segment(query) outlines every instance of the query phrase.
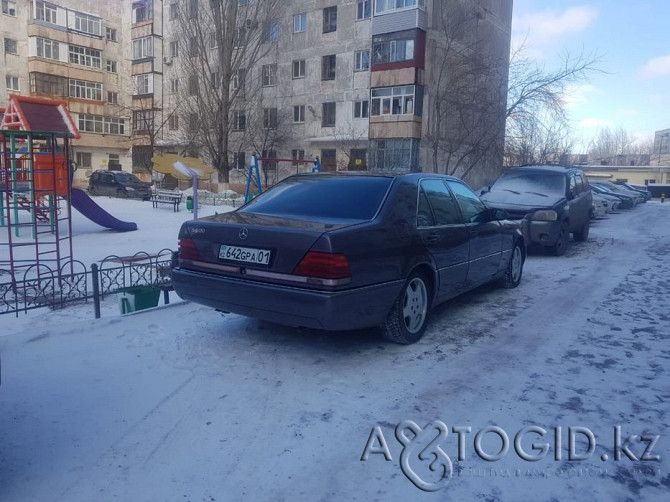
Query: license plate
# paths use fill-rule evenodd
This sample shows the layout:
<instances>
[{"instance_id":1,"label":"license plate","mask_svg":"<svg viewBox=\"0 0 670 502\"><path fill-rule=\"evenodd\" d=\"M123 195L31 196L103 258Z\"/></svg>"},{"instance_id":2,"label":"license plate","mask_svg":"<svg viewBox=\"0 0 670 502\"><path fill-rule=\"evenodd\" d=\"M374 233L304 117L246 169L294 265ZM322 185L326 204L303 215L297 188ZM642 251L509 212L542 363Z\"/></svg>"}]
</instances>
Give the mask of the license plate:
<instances>
[{"instance_id":1,"label":"license plate","mask_svg":"<svg viewBox=\"0 0 670 502\"><path fill-rule=\"evenodd\" d=\"M253 264L269 265L271 251L262 249L250 248L234 246L221 245L219 253L219 259L236 261Z\"/></svg>"}]
</instances>

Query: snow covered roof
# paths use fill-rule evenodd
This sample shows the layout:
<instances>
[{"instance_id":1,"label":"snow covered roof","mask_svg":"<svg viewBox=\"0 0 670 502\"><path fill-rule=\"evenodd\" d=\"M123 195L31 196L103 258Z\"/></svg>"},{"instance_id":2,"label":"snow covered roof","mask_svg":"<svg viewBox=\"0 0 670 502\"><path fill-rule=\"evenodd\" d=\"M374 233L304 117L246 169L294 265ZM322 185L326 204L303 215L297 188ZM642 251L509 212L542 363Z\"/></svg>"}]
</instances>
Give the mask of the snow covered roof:
<instances>
[{"instance_id":1,"label":"snow covered roof","mask_svg":"<svg viewBox=\"0 0 670 502\"><path fill-rule=\"evenodd\" d=\"M0 129L28 131L58 132L71 134L76 138L80 138L80 133L67 109L67 102L44 98L39 98L10 94L8 106L4 111L0 124Z\"/></svg>"}]
</instances>

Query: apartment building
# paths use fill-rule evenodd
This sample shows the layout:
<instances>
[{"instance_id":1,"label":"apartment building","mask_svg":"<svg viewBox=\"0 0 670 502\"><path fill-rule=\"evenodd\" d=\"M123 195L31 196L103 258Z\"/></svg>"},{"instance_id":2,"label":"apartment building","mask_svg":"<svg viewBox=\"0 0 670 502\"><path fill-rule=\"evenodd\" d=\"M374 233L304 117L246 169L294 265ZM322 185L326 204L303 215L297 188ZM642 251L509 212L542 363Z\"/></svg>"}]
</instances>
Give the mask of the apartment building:
<instances>
[{"instance_id":1,"label":"apartment building","mask_svg":"<svg viewBox=\"0 0 670 502\"><path fill-rule=\"evenodd\" d=\"M6 102L8 93L55 98L65 101L81 132L81 138L73 143L73 157L78 165L75 183L83 183L93 169L129 169L131 165L127 68L125 41L128 40L129 24L125 18L130 16L115 2L97 2L82 0L64 0L60 3L23 0L2 0L2 13L0 17L0 29L3 39L3 66L0 71L7 85L0 89L0 103Z\"/></svg>"},{"instance_id":2,"label":"apartment building","mask_svg":"<svg viewBox=\"0 0 670 502\"><path fill-rule=\"evenodd\" d=\"M217 50L217 33L211 33L206 41L196 39L191 26L205 10L215 5L208 0L140 0L101 2L90 0L62 0L58 3L30 0L2 0L3 69L7 87L0 92L1 103L9 92L66 99L83 135L74 145L74 155L80 167L77 178L84 179L94 168L120 168L148 177L154 153L185 153L215 164L202 143L202 135L193 132L210 111L193 104L195 91L206 87L244 91L224 110L232 127L227 134L229 162L242 172L253 154L274 158L321 159L322 170L363 169L467 173L471 183L494 177L502 162L506 81L471 72L467 86L441 80L449 46L472 61L492 61L506 78L511 26L512 0L298 0L282 1L271 19L247 17L257 0L238 0L237 29L233 51L244 51L244 40L262 33L263 53L250 67L239 67L225 84L214 65L193 75L192 59ZM479 93L456 112L445 111L442 104L464 101L468 90L478 85ZM291 164L265 165L265 169L276 169L275 179L296 170ZM465 31L444 24L444 19L475 20Z\"/></svg>"},{"instance_id":3,"label":"apartment building","mask_svg":"<svg viewBox=\"0 0 670 502\"><path fill-rule=\"evenodd\" d=\"M238 0L241 32L262 29L265 43L273 47L251 68L244 68L243 77L233 76L232 89L241 81L248 87L257 83L259 91L236 101L229 111L234 126L230 138L231 163L242 169L254 153L274 158L321 158L322 170L357 169L452 172L462 174L453 159L471 156L474 160L467 177L475 184L484 179L494 178L501 167L512 5L512 0L481 1L467 0L294 0L283 3L281 11L272 19L254 20L243 15L253 0ZM203 109L186 114L176 110L193 96L184 90L198 85L183 67L184 58L194 58L193 43L184 31L183 15L193 21L208 4L197 0L165 0L163 51L154 61L163 62L162 127L155 143L156 149L173 153L184 151L198 153L186 131L203 116ZM453 37L449 42L474 61L495 61L500 79L487 78L473 70L469 78L478 82L480 94L465 106L469 114L478 116L465 126L471 127L467 135L460 130L434 129L434 117L439 102L463 100L463 85L458 90L436 85L436 74L447 56L441 52L444 37ZM474 30L452 36L438 20L458 17L473 20ZM470 144L476 135L483 153L474 154ZM250 135L266 140L268 129L274 129L273 141L251 141ZM451 122L451 129L460 127L464 114ZM254 114L262 125L253 130ZM485 135L473 133L476 128L488 130ZM284 174L296 171L295 167L288 165ZM457 146L445 153L444 144Z\"/></svg>"}]
</instances>

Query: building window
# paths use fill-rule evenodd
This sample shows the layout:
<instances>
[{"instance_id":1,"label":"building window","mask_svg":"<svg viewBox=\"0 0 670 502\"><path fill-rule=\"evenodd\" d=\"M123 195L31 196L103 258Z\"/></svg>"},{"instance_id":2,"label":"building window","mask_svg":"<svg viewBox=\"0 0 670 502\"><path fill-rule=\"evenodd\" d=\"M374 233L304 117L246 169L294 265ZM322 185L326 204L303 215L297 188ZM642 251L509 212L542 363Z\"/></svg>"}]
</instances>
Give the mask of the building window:
<instances>
[{"instance_id":1,"label":"building window","mask_svg":"<svg viewBox=\"0 0 670 502\"><path fill-rule=\"evenodd\" d=\"M198 76L196 75L190 75L188 79L188 89L189 95L194 96L198 95L199 87Z\"/></svg>"},{"instance_id":2,"label":"building window","mask_svg":"<svg viewBox=\"0 0 670 502\"><path fill-rule=\"evenodd\" d=\"M179 80L177 79L171 79L170 82L170 92L174 94L178 93L179 87Z\"/></svg>"},{"instance_id":3,"label":"building window","mask_svg":"<svg viewBox=\"0 0 670 502\"><path fill-rule=\"evenodd\" d=\"M84 132L99 133L103 133L103 116L97 115L79 114L78 119L78 127L80 131Z\"/></svg>"},{"instance_id":4,"label":"building window","mask_svg":"<svg viewBox=\"0 0 670 502\"><path fill-rule=\"evenodd\" d=\"M294 15L294 32L296 33L301 32L305 32L306 31L306 27L307 21L306 13L302 13Z\"/></svg>"},{"instance_id":5,"label":"building window","mask_svg":"<svg viewBox=\"0 0 670 502\"><path fill-rule=\"evenodd\" d=\"M44 2L36 2L36 19L50 23L55 24L57 23L57 8L55 5Z\"/></svg>"},{"instance_id":6,"label":"building window","mask_svg":"<svg viewBox=\"0 0 670 502\"><path fill-rule=\"evenodd\" d=\"M14 54L14 55L18 54L17 43L17 41L13 39L8 38L4 38L4 50L5 54Z\"/></svg>"},{"instance_id":7,"label":"building window","mask_svg":"<svg viewBox=\"0 0 670 502\"><path fill-rule=\"evenodd\" d=\"M279 38L279 26L277 20L272 20L264 24L263 31L263 42L278 42Z\"/></svg>"},{"instance_id":8,"label":"building window","mask_svg":"<svg viewBox=\"0 0 670 502\"><path fill-rule=\"evenodd\" d=\"M331 6L323 9L323 33L327 33L336 31L337 27L337 6Z\"/></svg>"},{"instance_id":9,"label":"building window","mask_svg":"<svg viewBox=\"0 0 670 502\"><path fill-rule=\"evenodd\" d=\"M235 36L233 42L233 46L237 48L239 47L243 47L246 43L246 28L244 27L239 27L237 28L236 29Z\"/></svg>"},{"instance_id":10,"label":"building window","mask_svg":"<svg viewBox=\"0 0 670 502\"><path fill-rule=\"evenodd\" d=\"M305 78L305 60L303 59L301 60L294 60L292 65L293 71L293 79Z\"/></svg>"},{"instance_id":11,"label":"building window","mask_svg":"<svg viewBox=\"0 0 670 502\"><path fill-rule=\"evenodd\" d=\"M70 63L93 68L101 68L101 51L74 45L69 45L69 61Z\"/></svg>"},{"instance_id":12,"label":"building window","mask_svg":"<svg viewBox=\"0 0 670 502\"><path fill-rule=\"evenodd\" d=\"M369 118L369 100L362 100L360 101L354 101L354 118Z\"/></svg>"},{"instance_id":13,"label":"building window","mask_svg":"<svg viewBox=\"0 0 670 502\"><path fill-rule=\"evenodd\" d=\"M133 130L137 132L143 132L152 131L154 126L154 114L153 110L139 110L133 112Z\"/></svg>"},{"instance_id":14,"label":"building window","mask_svg":"<svg viewBox=\"0 0 670 502\"><path fill-rule=\"evenodd\" d=\"M293 149L292 152L292 159L296 160L304 160L305 156L305 153L303 149ZM292 165L297 167L298 166L302 164L298 162L297 162L293 162Z\"/></svg>"},{"instance_id":15,"label":"building window","mask_svg":"<svg viewBox=\"0 0 670 502\"><path fill-rule=\"evenodd\" d=\"M107 41L116 42L117 40L117 30L114 28L106 27L106 39Z\"/></svg>"},{"instance_id":16,"label":"building window","mask_svg":"<svg viewBox=\"0 0 670 502\"><path fill-rule=\"evenodd\" d=\"M243 97L245 89L246 69L240 68L235 74L233 78L233 89L238 91L238 96Z\"/></svg>"},{"instance_id":17,"label":"building window","mask_svg":"<svg viewBox=\"0 0 670 502\"><path fill-rule=\"evenodd\" d=\"M104 131L105 134L121 135L125 135L125 119L116 117L104 117L103 121Z\"/></svg>"},{"instance_id":18,"label":"building window","mask_svg":"<svg viewBox=\"0 0 670 502\"><path fill-rule=\"evenodd\" d=\"M278 121L278 117L277 108L264 108L263 112L264 116L264 129L276 129Z\"/></svg>"},{"instance_id":19,"label":"building window","mask_svg":"<svg viewBox=\"0 0 670 502\"><path fill-rule=\"evenodd\" d=\"M197 16L198 14L198 0L189 0L189 17L193 18Z\"/></svg>"},{"instance_id":20,"label":"building window","mask_svg":"<svg viewBox=\"0 0 670 502\"><path fill-rule=\"evenodd\" d=\"M7 91L17 92L20 91L19 84L19 78L15 76L6 75L6 87Z\"/></svg>"},{"instance_id":21,"label":"building window","mask_svg":"<svg viewBox=\"0 0 670 502\"><path fill-rule=\"evenodd\" d=\"M371 15L371 0L359 0L357 3L357 9L356 20L370 19Z\"/></svg>"},{"instance_id":22,"label":"building window","mask_svg":"<svg viewBox=\"0 0 670 502\"><path fill-rule=\"evenodd\" d=\"M411 86L403 86L371 89L371 110L370 112L372 116L385 115L421 115L421 106L415 106L415 97L420 102L422 95L422 87Z\"/></svg>"},{"instance_id":23,"label":"building window","mask_svg":"<svg viewBox=\"0 0 670 502\"><path fill-rule=\"evenodd\" d=\"M197 37L191 37L189 41L189 56L192 57L198 57L199 54L198 39Z\"/></svg>"},{"instance_id":24,"label":"building window","mask_svg":"<svg viewBox=\"0 0 670 502\"><path fill-rule=\"evenodd\" d=\"M2 0L2 14L4 14L10 16L16 17L16 3L15 1L7 0Z\"/></svg>"},{"instance_id":25,"label":"building window","mask_svg":"<svg viewBox=\"0 0 670 502\"><path fill-rule=\"evenodd\" d=\"M236 130L241 131L246 129L246 113L243 111L233 111L233 128Z\"/></svg>"},{"instance_id":26,"label":"building window","mask_svg":"<svg viewBox=\"0 0 670 502\"><path fill-rule=\"evenodd\" d=\"M132 41L132 56L133 60L137 60L145 58L153 57L153 37L143 37L145 38L136 39Z\"/></svg>"},{"instance_id":27,"label":"building window","mask_svg":"<svg viewBox=\"0 0 670 502\"><path fill-rule=\"evenodd\" d=\"M415 86L400 86L395 87L372 89L371 94L371 115L375 116L382 115L399 115L406 114L411 115L415 114ZM421 108L417 107L418 112L417 115L421 115ZM420 94L421 89L420 86L418 89Z\"/></svg>"},{"instance_id":28,"label":"building window","mask_svg":"<svg viewBox=\"0 0 670 502\"><path fill-rule=\"evenodd\" d=\"M305 121L305 105L297 105L293 107L293 122L296 123L304 123Z\"/></svg>"},{"instance_id":29,"label":"building window","mask_svg":"<svg viewBox=\"0 0 670 502\"><path fill-rule=\"evenodd\" d=\"M246 168L245 152L237 152L233 154L233 165L236 169L243 170Z\"/></svg>"},{"instance_id":30,"label":"building window","mask_svg":"<svg viewBox=\"0 0 670 502\"><path fill-rule=\"evenodd\" d=\"M107 102L111 104L118 104L118 93L109 91L107 93Z\"/></svg>"},{"instance_id":31,"label":"building window","mask_svg":"<svg viewBox=\"0 0 670 502\"><path fill-rule=\"evenodd\" d=\"M178 41L170 41L168 47L168 52L170 57L178 57L179 53L179 48Z\"/></svg>"},{"instance_id":32,"label":"building window","mask_svg":"<svg viewBox=\"0 0 670 502\"><path fill-rule=\"evenodd\" d=\"M151 1L140 1L134 3L132 7L132 22L137 23L145 21L152 19L152 6Z\"/></svg>"},{"instance_id":33,"label":"building window","mask_svg":"<svg viewBox=\"0 0 670 502\"><path fill-rule=\"evenodd\" d=\"M36 41L37 56L40 57L49 59L58 60L59 58L59 43L55 41L38 37L37 36Z\"/></svg>"},{"instance_id":34,"label":"building window","mask_svg":"<svg viewBox=\"0 0 670 502\"><path fill-rule=\"evenodd\" d=\"M418 163L419 155L419 140L414 138L398 138L396 139L370 140L370 148L368 158L371 170L385 171L390 172L415 172L420 171Z\"/></svg>"},{"instance_id":35,"label":"building window","mask_svg":"<svg viewBox=\"0 0 670 502\"><path fill-rule=\"evenodd\" d=\"M322 57L322 80L334 80L336 75L336 55L328 55Z\"/></svg>"},{"instance_id":36,"label":"building window","mask_svg":"<svg viewBox=\"0 0 670 502\"><path fill-rule=\"evenodd\" d=\"M92 153L88 152L75 152L75 160L78 167L88 168L92 168Z\"/></svg>"},{"instance_id":37,"label":"building window","mask_svg":"<svg viewBox=\"0 0 670 502\"><path fill-rule=\"evenodd\" d=\"M275 171L277 168L277 160L267 160L263 162L262 168L266 171L270 170ZM277 159L277 150L262 150L262 158L269 159Z\"/></svg>"},{"instance_id":38,"label":"building window","mask_svg":"<svg viewBox=\"0 0 670 502\"><path fill-rule=\"evenodd\" d=\"M134 76L134 91L133 95L140 95L151 94L153 91L152 79L150 74L142 74Z\"/></svg>"},{"instance_id":39,"label":"building window","mask_svg":"<svg viewBox=\"0 0 670 502\"><path fill-rule=\"evenodd\" d=\"M277 86L276 73L277 68L275 63L268 65L263 65L262 70L262 84L264 87L273 86Z\"/></svg>"},{"instance_id":40,"label":"building window","mask_svg":"<svg viewBox=\"0 0 670 502\"><path fill-rule=\"evenodd\" d=\"M416 34L414 30L398 32L399 33L381 35L373 37L373 44L372 63L375 64L414 60L415 36Z\"/></svg>"},{"instance_id":41,"label":"building window","mask_svg":"<svg viewBox=\"0 0 670 502\"><path fill-rule=\"evenodd\" d=\"M74 22L75 30L81 32L97 36L101 36L101 19L90 15L79 12L74 12Z\"/></svg>"},{"instance_id":42,"label":"building window","mask_svg":"<svg viewBox=\"0 0 670 502\"><path fill-rule=\"evenodd\" d=\"M106 63L106 71L112 73L117 73L117 62L115 61L107 60Z\"/></svg>"},{"instance_id":43,"label":"building window","mask_svg":"<svg viewBox=\"0 0 670 502\"><path fill-rule=\"evenodd\" d=\"M30 91L34 94L45 94L55 96L68 96L68 82L66 78L47 74L32 72L30 75Z\"/></svg>"},{"instance_id":44,"label":"building window","mask_svg":"<svg viewBox=\"0 0 670 502\"><path fill-rule=\"evenodd\" d=\"M179 126L178 121L178 114L174 113L168 117L168 129L171 130L178 130Z\"/></svg>"},{"instance_id":45,"label":"building window","mask_svg":"<svg viewBox=\"0 0 670 502\"><path fill-rule=\"evenodd\" d=\"M354 53L355 59L355 71L368 71L370 68L370 50L364 50L362 51L357 51Z\"/></svg>"},{"instance_id":46,"label":"building window","mask_svg":"<svg viewBox=\"0 0 670 502\"><path fill-rule=\"evenodd\" d=\"M322 127L331 127L335 126L336 122L336 102L328 102L323 104L322 111Z\"/></svg>"},{"instance_id":47,"label":"building window","mask_svg":"<svg viewBox=\"0 0 670 502\"><path fill-rule=\"evenodd\" d=\"M75 79L69 79L69 97L98 101L102 101L102 84L97 82L92 82Z\"/></svg>"},{"instance_id":48,"label":"building window","mask_svg":"<svg viewBox=\"0 0 670 502\"><path fill-rule=\"evenodd\" d=\"M375 0L375 15L382 14L410 8L414 8L418 5L421 9L425 7L425 0Z\"/></svg>"},{"instance_id":49,"label":"building window","mask_svg":"<svg viewBox=\"0 0 670 502\"><path fill-rule=\"evenodd\" d=\"M175 2L176 3L171 3L169 6L169 20L176 20L178 17L179 9L179 5Z\"/></svg>"}]
</instances>

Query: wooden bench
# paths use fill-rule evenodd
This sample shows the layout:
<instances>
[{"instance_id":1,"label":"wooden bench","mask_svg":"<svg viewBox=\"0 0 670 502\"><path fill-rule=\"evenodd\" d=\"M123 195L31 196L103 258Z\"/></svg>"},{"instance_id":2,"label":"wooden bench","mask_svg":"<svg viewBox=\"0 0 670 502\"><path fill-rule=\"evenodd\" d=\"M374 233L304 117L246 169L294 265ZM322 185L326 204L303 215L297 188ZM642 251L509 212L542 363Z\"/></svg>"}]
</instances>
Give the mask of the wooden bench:
<instances>
[{"instance_id":1,"label":"wooden bench","mask_svg":"<svg viewBox=\"0 0 670 502\"><path fill-rule=\"evenodd\" d=\"M157 208L159 204L171 204L173 207L173 211L175 212L179 211L179 205L182 201L183 195L181 192L165 191L160 190L153 193L150 199L153 205L153 208Z\"/></svg>"}]
</instances>

